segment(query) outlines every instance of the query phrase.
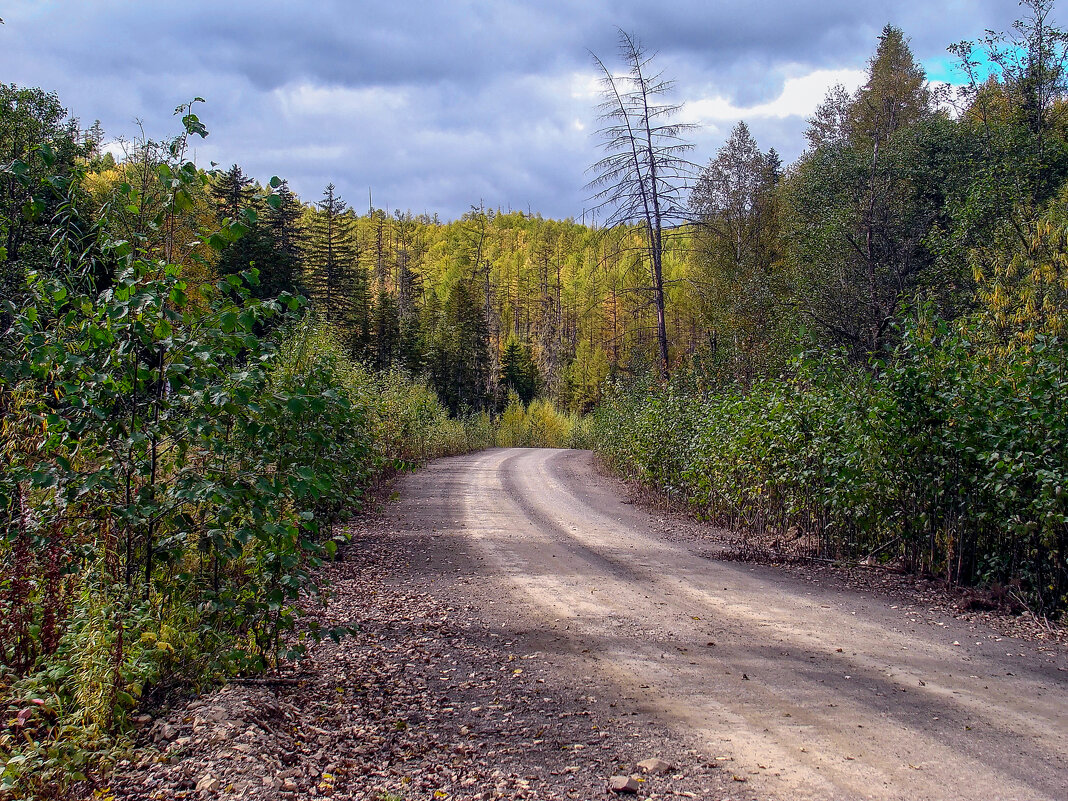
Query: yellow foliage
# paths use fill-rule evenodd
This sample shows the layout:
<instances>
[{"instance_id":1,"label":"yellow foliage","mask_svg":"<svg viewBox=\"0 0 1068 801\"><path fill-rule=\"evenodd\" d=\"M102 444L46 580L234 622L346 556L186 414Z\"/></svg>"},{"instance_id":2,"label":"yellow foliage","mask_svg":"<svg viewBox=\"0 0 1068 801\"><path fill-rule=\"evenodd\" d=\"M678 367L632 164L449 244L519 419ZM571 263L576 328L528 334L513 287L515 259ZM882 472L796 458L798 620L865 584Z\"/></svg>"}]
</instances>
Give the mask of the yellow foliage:
<instances>
[{"instance_id":1,"label":"yellow foliage","mask_svg":"<svg viewBox=\"0 0 1068 801\"><path fill-rule=\"evenodd\" d=\"M572 414L565 414L556 409L550 400L535 399L525 408L516 395L510 396L508 405L498 421L496 443L500 447L533 447L564 448L573 447L576 443L573 435L581 428L579 416Z\"/></svg>"},{"instance_id":2,"label":"yellow foliage","mask_svg":"<svg viewBox=\"0 0 1068 801\"><path fill-rule=\"evenodd\" d=\"M1041 215L1029 225L1015 251L995 250L973 254L974 274L982 307L982 318L998 352L1031 346L1038 335L1068 335L1068 186L1066 186Z\"/></svg>"},{"instance_id":3,"label":"yellow foliage","mask_svg":"<svg viewBox=\"0 0 1068 801\"><path fill-rule=\"evenodd\" d=\"M111 192L117 184L124 179L118 168L110 168L97 172L90 172L86 173L83 184L84 187L98 203Z\"/></svg>"}]
</instances>

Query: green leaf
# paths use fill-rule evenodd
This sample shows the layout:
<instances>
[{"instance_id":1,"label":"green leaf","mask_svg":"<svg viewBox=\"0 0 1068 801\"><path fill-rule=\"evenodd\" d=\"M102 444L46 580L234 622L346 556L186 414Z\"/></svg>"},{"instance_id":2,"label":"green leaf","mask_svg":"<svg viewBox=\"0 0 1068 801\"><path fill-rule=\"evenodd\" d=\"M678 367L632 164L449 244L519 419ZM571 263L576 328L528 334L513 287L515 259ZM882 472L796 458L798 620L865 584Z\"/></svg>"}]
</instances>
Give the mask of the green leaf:
<instances>
[{"instance_id":1,"label":"green leaf","mask_svg":"<svg viewBox=\"0 0 1068 801\"><path fill-rule=\"evenodd\" d=\"M196 135L204 138L208 135L208 131L195 114L190 113L182 116L182 123L187 134L192 135Z\"/></svg>"}]
</instances>

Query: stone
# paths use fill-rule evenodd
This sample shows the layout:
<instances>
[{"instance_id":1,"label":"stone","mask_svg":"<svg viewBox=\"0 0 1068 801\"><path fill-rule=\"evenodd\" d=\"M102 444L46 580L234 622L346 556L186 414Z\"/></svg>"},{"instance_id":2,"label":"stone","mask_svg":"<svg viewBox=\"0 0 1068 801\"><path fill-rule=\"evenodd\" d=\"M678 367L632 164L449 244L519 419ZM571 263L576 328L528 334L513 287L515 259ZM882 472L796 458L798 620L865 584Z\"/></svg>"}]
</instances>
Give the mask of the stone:
<instances>
[{"instance_id":1,"label":"stone","mask_svg":"<svg viewBox=\"0 0 1068 801\"><path fill-rule=\"evenodd\" d=\"M213 792L219 789L221 782L215 777L209 774L202 777L197 783L195 789L201 792Z\"/></svg>"},{"instance_id":2,"label":"stone","mask_svg":"<svg viewBox=\"0 0 1068 801\"><path fill-rule=\"evenodd\" d=\"M608 791L615 793L637 793L639 788L639 784L636 779L630 776L617 775L610 777L608 784Z\"/></svg>"},{"instance_id":3,"label":"stone","mask_svg":"<svg viewBox=\"0 0 1068 801\"><path fill-rule=\"evenodd\" d=\"M664 773L671 770L673 766L668 762L662 759L655 757L643 760L637 763L637 767L645 773L650 774L657 774Z\"/></svg>"}]
</instances>

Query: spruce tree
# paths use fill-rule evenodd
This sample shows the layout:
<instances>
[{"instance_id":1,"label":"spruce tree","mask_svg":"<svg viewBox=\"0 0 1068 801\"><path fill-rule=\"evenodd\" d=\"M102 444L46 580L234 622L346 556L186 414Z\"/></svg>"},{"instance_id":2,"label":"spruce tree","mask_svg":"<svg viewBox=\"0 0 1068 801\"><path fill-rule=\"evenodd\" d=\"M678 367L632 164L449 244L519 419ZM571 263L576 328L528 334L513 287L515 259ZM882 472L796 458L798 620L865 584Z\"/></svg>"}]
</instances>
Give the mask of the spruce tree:
<instances>
[{"instance_id":1,"label":"spruce tree","mask_svg":"<svg viewBox=\"0 0 1068 801\"><path fill-rule=\"evenodd\" d=\"M245 234L221 252L215 268L220 275L238 274L255 267L259 274L259 283L252 288L252 296L259 298L273 298L284 292L296 292L299 259L292 242L295 234L294 220L299 214L299 204L283 182L286 195L275 201L276 207L256 197L253 181L235 164L227 171L217 176L210 186L209 191L218 221L243 221L249 227Z\"/></svg>"},{"instance_id":2,"label":"spruce tree","mask_svg":"<svg viewBox=\"0 0 1068 801\"><path fill-rule=\"evenodd\" d=\"M335 193L335 187L331 182L324 191L322 200L306 213L303 249L304 253L304 286L313 308L321 317L334 325L352 358L361 358L365 352L369 331L367 276L360 265L355 233L355 217L343 199Z\"/></svg>"},{"instance_id":3,"label":"spruce tree","mask_svg":"<svg viewBox=\"0 0 1068 801\"><path fill-rule=\"evenodd\" d=\"M237 220L243 211L251 206L253 195L252 180L246 176L239 165L235 164L225 172L216 175L210 186L209 191L214 203L217 218L221 219Z\"/></svg>"},{"instance_id":4,"label":"spruce tree","mask_svg":"<svg viewBox=\"0 0 1068 801\"><path fill-rule=\"evenodd\" d=\"M380 284L371 314L371 353L374 367L379 370L389 370L401 357L400 321L396 302L384 286Z\"/></svg>"},{"instance_id":5,"label":"spruce tree","mask_svg":"<svg viewBox=\"0 0 1068 801\"><path fill-rule=\"evenodd\" d=\"M521 342L513 338L508 341L501 356L501 365L499 382L501 393L506 397L509 392L514 392L524 404L530 403L538 392L538 375L529 344Z\"/></svg>"},{"instance_id":6,"label":"spruce tree","mask_svg":"<svg viewBox=\"0 0 1068 801\"><path fill-rule=\"evenodd\" d=\"M428 378L437 391L442 401L453 414L487 409L491 406L489 331L484 314L479 290L469 281L460 279L452 285L445 300L441 304L433 294L424 308L424 328L426 336L426 357Z\"/></svg>"}]
</instances>

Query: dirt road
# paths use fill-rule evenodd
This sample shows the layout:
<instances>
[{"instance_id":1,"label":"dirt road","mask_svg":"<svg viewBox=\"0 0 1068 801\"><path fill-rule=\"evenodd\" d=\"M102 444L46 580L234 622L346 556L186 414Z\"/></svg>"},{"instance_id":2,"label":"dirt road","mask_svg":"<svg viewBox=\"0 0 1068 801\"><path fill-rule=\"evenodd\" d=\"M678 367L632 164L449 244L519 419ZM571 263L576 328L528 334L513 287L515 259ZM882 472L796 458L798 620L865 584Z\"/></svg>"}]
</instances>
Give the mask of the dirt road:
<instances>
[{"instance_id":1,"label":"dirt road","mask_svg":"<svg viewBox=\"0 0 1068 801\"><path fill-rule=\"evenodd\" d=\"M1063 648L1040 648L955 619L868 595L802 581L780 569L703 558L698 546L663 536L664 522L620 498L618 488L598 475L588 452L511 449L442 460L402 480L391 519L417 542L421 535L450 540L479 570L444 562L436 568L464 573L486 614L504 629L520 632L555 665L562 681L589 682L618 697L620 705L695 740L708 759L730 759L730 770L746 782L747 793L781 799L1068 799L1068 660Z\"/></svg>"}]
</instances>

